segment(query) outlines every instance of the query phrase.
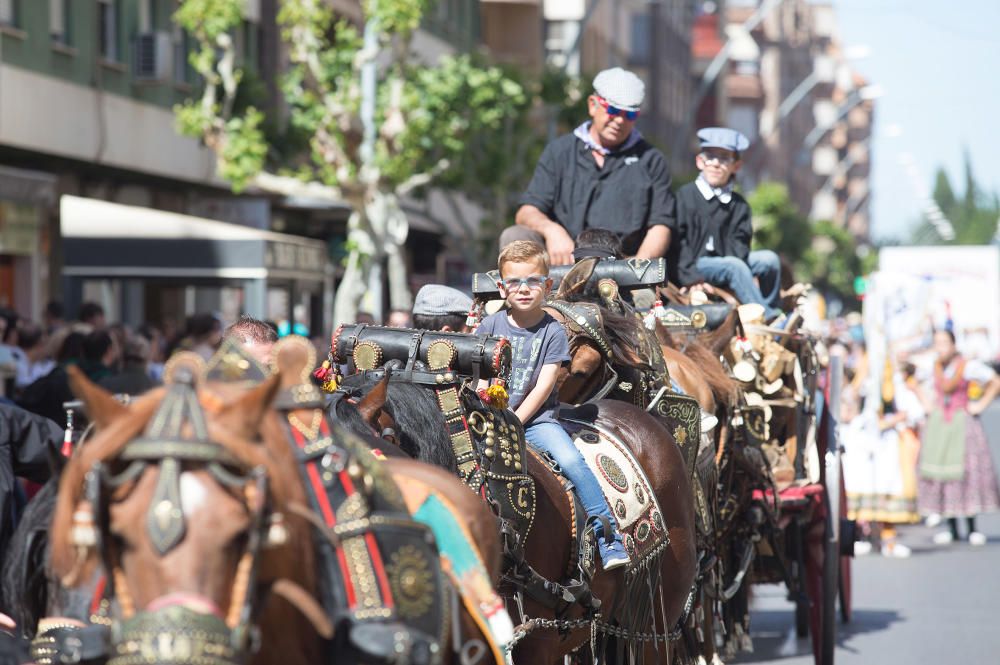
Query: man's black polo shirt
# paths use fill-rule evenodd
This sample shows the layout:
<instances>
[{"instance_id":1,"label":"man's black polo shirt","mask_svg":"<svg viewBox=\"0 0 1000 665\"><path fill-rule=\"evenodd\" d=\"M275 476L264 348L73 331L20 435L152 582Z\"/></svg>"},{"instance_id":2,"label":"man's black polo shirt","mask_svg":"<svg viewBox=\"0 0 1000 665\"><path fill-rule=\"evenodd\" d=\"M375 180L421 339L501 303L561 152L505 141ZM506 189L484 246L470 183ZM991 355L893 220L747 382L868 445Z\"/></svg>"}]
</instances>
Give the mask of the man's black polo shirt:
<instances>
[{"instance_id":1,"label":"man's black polo shirt","mask_svg":"<svg viewBox=\"0 0 1000 665\"><path fill-rule=\"evenodd\" d=\"M631 255L637 251L649 227L656 225L671 225L675 217L675 200L670 188L671 180L664 154L642 139L626 150L606 155L603 168L598 167L589 147L572 133L556 139L545 148L527 190L519 203L535 206L554 221L562 225L574 239L586 228L600 228L616 232L622 240L625 253Z\"/></svg>"}]
</instances>

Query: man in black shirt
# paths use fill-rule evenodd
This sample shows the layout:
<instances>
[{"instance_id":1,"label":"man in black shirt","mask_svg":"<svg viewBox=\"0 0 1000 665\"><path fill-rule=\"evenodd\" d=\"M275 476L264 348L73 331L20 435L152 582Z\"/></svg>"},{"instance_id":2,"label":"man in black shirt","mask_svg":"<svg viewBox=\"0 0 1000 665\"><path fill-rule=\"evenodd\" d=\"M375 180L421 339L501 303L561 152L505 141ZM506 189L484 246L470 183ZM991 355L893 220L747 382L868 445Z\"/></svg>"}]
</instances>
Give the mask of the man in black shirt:
<instances>
[{"instance_id":1,"label":"man in black shirt","mask_svg":"<svg viewBox=\"0 0 1000 665\"><path fill-rule=\"evenodd\" d=\"M706 128L697 132L702 148L695 161L700 173L695 181L680 188L677 194L677 216L672 225L672 239L668 254L668 263L671 281L686 289L710 292L713 284L728 289L743 303L757 303L765 306L765 319L772 320L780 314L780 262L776 254L769 250L750 251L752 231L750 206L742 196L733 190L733 179L741 166L740 155L749 145L748 139L738 131L725 128Z\"/></svg>"},{"instance_id":2,"label":"man in black shirt","mask_svg":"<svg viewBox=\"0 0 1000 665\"><path fill-rule=\"evenodd\" d=\"M618 67L600 72L594 80L594 94L587 99L591 121L582 124L571 134L560 137L547 146L540 159L516 216L516 226L505 230L500 239L501 248L516 240L533 240L545 246L553 265L573 264L574 239L586 228L600 228L612 231L621 239L626 255L644 258L662 257L669 243L670 227L674 220L675 206L666 159L661 152L644 140L635 125L644 96L644 84L636 75Z\"/></svg>"}]
</instances>

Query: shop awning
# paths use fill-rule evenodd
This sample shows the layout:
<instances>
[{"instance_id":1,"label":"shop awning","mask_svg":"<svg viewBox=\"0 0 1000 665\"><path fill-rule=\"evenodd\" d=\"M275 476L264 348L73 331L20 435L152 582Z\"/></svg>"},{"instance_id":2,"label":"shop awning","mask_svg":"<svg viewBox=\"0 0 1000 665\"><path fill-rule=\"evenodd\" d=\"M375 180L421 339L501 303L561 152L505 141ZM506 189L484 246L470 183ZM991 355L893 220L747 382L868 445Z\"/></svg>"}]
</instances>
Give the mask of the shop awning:
<instances>
[{"instance_id":1,"label":"shop awning","mask_svg":"<svg viewBox=\"0 0 1000 665\"><path fill-rule=\"evenodd\" d=\"M320 241L192 216L74 196L62 196L60 202L61 229L64 251L64 275L76 277L107 278L142 278L155 277L253 279L287 279L324 280L328 269L327 245Z\"/></svg>"}]
</instances>

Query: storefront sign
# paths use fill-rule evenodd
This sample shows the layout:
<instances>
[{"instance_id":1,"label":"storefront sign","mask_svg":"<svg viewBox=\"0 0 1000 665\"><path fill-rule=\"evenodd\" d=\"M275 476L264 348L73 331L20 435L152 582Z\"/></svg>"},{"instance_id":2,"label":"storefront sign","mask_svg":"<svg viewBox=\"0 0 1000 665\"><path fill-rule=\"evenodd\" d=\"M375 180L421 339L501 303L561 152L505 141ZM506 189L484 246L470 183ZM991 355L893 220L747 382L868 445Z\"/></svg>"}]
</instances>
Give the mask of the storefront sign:
<instances>
[{"instance_id":1,"label":"storefront sign","mask_svg":"<svg viewBox=\"0 0 1000 665\"><path fill-rule=\"evenodd\" d=\"M0 254L32 256L38 251L39 217L40 213L39 209L33 206L0 201Z\"/></svg>"},{"instance_id":2,"label":"storefront sign","mask_svg":"<svg viewBox=\"0 0 1000 665\"><path fill-rule=\"evenodd\" d=\"M321 245L301 244L277 241L268 241L265 256L265 267L270 270L283 270L315 273L321 276L324 272L327 260L326 247Z\"/></svg>"}]
</instances>

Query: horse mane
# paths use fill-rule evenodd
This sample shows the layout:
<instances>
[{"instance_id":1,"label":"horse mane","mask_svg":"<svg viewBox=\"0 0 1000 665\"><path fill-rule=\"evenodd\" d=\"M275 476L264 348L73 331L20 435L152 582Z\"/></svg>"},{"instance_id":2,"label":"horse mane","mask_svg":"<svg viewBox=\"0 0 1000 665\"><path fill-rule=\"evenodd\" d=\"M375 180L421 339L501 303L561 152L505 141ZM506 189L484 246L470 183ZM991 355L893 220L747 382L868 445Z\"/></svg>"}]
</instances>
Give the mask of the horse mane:
<instances>
[{"instance_id":1,"label":"horse mane","mask_svg":"<svg viewBox=\"0 0 1000 665\"><path fill-rule=\"evenodd\" d=\"M457 463L436 397L428 387L402 381L389 381L384 408L395 423L398 447L408 457L457 473ZM352 404L343 399L336 401L335 416L342 425L369 441L373 435L377 435ZM355 388L359 396L364 396L378 384L378 380L367 380Z\"/></svg>"},{"instance_id":2,"label":"horse mane","mask_svg":"<svg viewBox=\"0 0 1000 665\"><path fill-rule=\"evenodd\" d=\"M656 335L660 344L676 350L689 359L696 365L699 372L710 388L717 404L732 405L736 400L738 384L728 373L719 358L719 352L714 351L710 345L703 342L700 337L693 340L681 351L667 328L661 325L656 325ZM718 331L700 336L705 337ZM717 329L723 330L724 326Z\"/></svg>"},{"instance_id":3,"label":"horse mane","mask_svg":"<svg viewBox=\"0 0 1000 665\"><path fill-rule=\"evenodd\" d=\"M643 348L645 340L645 334L641 327L641 323L630 306L624 303L624 314L620 314L606 307L587 294L572 293L565 296L565 301L572 303L579 302L600 305L603 327L611 345L613 360L619 364L636 368L642 371L653 371L652 359L644 357L639 350Z\"/></svg>"}]
</instances>

